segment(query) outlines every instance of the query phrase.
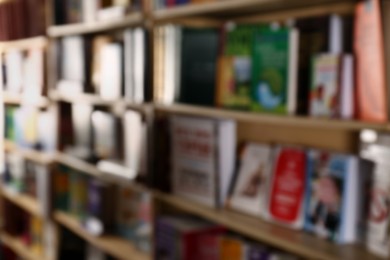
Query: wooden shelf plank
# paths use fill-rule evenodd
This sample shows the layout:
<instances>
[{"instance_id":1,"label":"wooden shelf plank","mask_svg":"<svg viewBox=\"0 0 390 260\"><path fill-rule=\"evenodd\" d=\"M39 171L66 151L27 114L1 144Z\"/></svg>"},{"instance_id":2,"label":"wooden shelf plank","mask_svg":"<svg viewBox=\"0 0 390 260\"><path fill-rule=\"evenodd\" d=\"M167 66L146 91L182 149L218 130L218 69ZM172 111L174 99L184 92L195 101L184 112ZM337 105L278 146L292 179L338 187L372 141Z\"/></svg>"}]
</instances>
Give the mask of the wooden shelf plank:
<instances>
[{"instance_id":1,"label":"wooden shelf plank","mask_svg":"<svg viewBox=\"0 0 390 260\"><path fill-rule=\"evenodd\" d=\"M18 146L14 143L13 142L8 140L4 140L4 147L6 152L11 152L20 154L20 155L26 159L30 160L43 165L48 165L54 163L55 155L53 154L43 152L32 149L23 148Z\"/></svg>"},{"instance_id":2,"label":"wooden shelf plank","mask_svg":"<svg viewBox=\"0 0 390 260\"><path fill-rule=\"evenodd\" d=\"M57 162L77 170L94 177L102 178L104 174L103 172L99 170L96 166L76 157L67 154L62 152L57 152L56 156L56 160Z\"/></svg>"},{"instance_id":3,"label":"wooden shelf plank","mask_svg":"<svg viewBox=\"0 0 390 260\"><path fill-rule=\"evenodd\" d=\"M44 97L45 96L38 97L35 99L31 99L31 97L27 98L24 100L21 95L22 94L15 94L7 92L4 92L3 95L3 100L5 104L16 105L26 104L35 106L43 108L48 106L50 102L48 98Z\"/></svg>"},{"instance_id":4,"label":"wooden shelf plank","mask_svg":"<svg viewBox=\"0 0 390 260\"><path fill-rule=\"evenodd\" d=\"M116 236L108 235L97 237L91 235L82 228L77 219L73 217L66 213L59 211L55 211L54 216L55 220L62 225L82 238L88 242L92 245L98 248L108 254L119 259L139 260L148 259L152 258L146 253L140 251L133 245L131 241L126 240Z\"/></svg>"},{"instance_id":5,"label":"wooden shelf plank","mask_svg":"<svg viewBox=\"0 0 390 260\"><path fill-rule=\"evenodd\" d=\"M298 255L310 259L321 259L325 260L330 259L379 259L369 253L361 247L352 245L344 246L333 244L327 241L301 231L292 230L272 223L266 222L261 219L226 210L216 210L176 196L159 192L155 194L156 199L170 206L186 212L209 220L216 223L224 226L231 230L259 241L275 247Z\"/></svg>"},{"instance_id":6,"label":"wooden shelf plank","mask_svg":"<svg viewBox=\"0 0 390 260\"><path fill-rule=\"evenodd\" d=\"M345 130L359 130L363 129L386 130L390 128L389 124L382 124L345 120L313 118L309 117L275 115L263 113L248 112L244 112L232 110L198 106L179 104L174 104L172 105L155 105L155 109L162 111L173 113L200 116L233 119L239 121L252 122L254 123L274 125L299 127L322 128Z\"/></svg>"},{"instance_id":7,"label":"wooden shelf plank","mask_svg":"<svg viewBox=\"0 0 390 260\"><path fill-rule=\"evenodd\" d=\"M0 192L2 196L11 202L29 213L37 217L42 217L43 212L41 206L38 201L38 200L26 194L14 193L10 191L7 190L7 188L3 187L1 189L0 187Z\"/></svg>"},{"instance_id":8,"label":"wooden shelf plank","mask_svg":"<svg viewBox=\"0 0 390 260\"><path fill-rule=\"evenodd\" d=\"M4 52L10 49L21 49L26 50L24 49L40 48L44 48L46 47L48 42L46 37L44 36L36 36L38 37L27 38L18 40L10 41L0 42L0 52Z\"/></svg>"},{"instance_id":9,"label":"wooden shelf plank","mask_svg":"<svg viewBox=\"0 0 390 260\"><path fill-rule=\"evenodd\" d=\"M23 259L30 260L41 260L48 259L43 256L39 255L38 255L29 248L29 247L22 243L21 239L16 237L11 236L3 232L0 235L0 239L3 244L8 247L15 253L20 257Z\"/></svg>"},{"instance_id":10,"label":"wooden shelf plank","mask_svg":"<svg viewBox=\"0 0 390 260\"><path fill-rule=\"evenodd\" d=\"M143 15L138 12L130 14L123 18L124 19L119 19L111 21L101 21L90 23L80 23L74 24L53 26L49 27L47 32L49 36L54 37L60 37L72 35L84 34L88 34L100 32L117 29L138 25L143 22Z\"/></svg>"},{"instance_id":11,"label":"wooden shelf plank","mask_svg":"<svg viewBox=\"0 0 390 260\"><path fill-rule=\"evenodd\" d=\"M266 12L273 10L287 10L287 9L325 4L335 3L341 1L329 0L313 0L309 2L305 0L239 0L241 1L233 0L223 0L219 1L215 1L206 3L194 4L188 4L154 11L153 16L156 21L167 20L171 20L183 18L187 18L191 16L222 15L224 16L229 15L235 15L239 14L242 15L243 13ZM352 2L348 0L341 0L344 2Z\"/></svg>"}]
</instances>

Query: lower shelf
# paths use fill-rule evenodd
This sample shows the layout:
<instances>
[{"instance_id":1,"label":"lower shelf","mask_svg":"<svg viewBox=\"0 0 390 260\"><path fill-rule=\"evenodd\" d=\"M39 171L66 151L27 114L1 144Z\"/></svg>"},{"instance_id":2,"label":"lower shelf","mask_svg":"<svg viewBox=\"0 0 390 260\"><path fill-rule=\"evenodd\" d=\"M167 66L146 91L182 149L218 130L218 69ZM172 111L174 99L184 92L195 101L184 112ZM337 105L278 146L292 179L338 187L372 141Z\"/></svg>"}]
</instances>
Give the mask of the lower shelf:
<instances>
[{"instance_id":1,"label":"lower shelf","mask_svg":"<svg viewBox=\"0 0 390 260\"><path fill-rule=\"evenodd\" d=\"M16 193L12 193L1 187L0 188L0 194L5 198L14 204L31 214L37 217L41 217L42 215L42 210L41 206L38 201L38 200L28 195Z\"/></svg>"},{"instance_id":2,"label":"lower shelf","mask_svg":"<svg viewBox=\"0 0 390 260\"><path fill-rule=\"evenodd\" d=\"M83 229L78 220L70 215L66 213L59 211L54 212L54 217L57 222L76 234L88 242L92 245L98 248L108 254L119 259L138 260L151 259L151 256L148 254L140 251L136 249L134 245L129 241L115 236L109 235L98 237L93 236Z\"/></svg>"},{"instance_id":3,"label":"lower shelf","mask_svg":"<svg viewBox=\"0 0 390 260\"><path fill-rule=\"evenodd\" d=\"M3 232L2 232L0 236L0 239L3 244L9 248L22 259L31 260L44 260L48 259L41 255L38 255L34 252L28 247L24 244L22 242L19 238L11 236Z\"/></svg>"},{"instance_id":4,"label":"lower shelf","mask_svg":"<svg viewBox=\"0 0 390 260\"><path fill-rule=\"evenodd\" d=\"M258 218L248 216L238 213L226 210L216 210L182 198L173 195L157 192L156 199L166 205L180 210L209 220L215 223L220 224L240 234L264 243L308 259L321 259L325 260L330 259L381 259L374 256L364 249L363 246L351 245L343 246L337 245L304 232L292 230L272 223L266 222Z\"/></svg>"}]
</instances>

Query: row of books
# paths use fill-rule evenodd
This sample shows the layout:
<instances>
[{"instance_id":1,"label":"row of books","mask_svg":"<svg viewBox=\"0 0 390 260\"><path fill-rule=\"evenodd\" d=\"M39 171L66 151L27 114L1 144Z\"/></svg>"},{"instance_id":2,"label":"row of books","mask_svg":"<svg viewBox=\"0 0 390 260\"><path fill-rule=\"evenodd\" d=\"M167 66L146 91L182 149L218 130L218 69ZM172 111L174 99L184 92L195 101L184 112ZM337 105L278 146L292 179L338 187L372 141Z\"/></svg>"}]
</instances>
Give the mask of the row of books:
<instances>
[{"instance_id":1,"label":"row of books","mask_svg":"<svg viewBox=\"0 0 390 260\"><path fill-rule=\"evenodd\" d=\"M15 49L7 51L3 56L3 72L2 83L3 89L11 95L18 95L27 101L31 101L44 95L46 91L45 86L45 77L44 73L45 69L45 53L43 48L33 48L26 51Z\"/></svg>"},{"instance_id":2,"label":"row of books","mask_svg":"<svg viewBox=\"0 0 390 260\"><path fill-rule=\"evenodd\" d=\"M226 207L247 213L297 229L302 229L337 243L354 243L362 240L361 228L366 219L363 208L367 185L371 172L370 163L355 156L293 146L272 146L268 144L246 143L236 161L236 126L234 121L175 116L171 120L171 128L172 192L176 195L213 207Z\"/></svg>"},{"instance_id":3,"label":"row of books","mask_svg":"<svg viewBox=\"0 0 390 260\"><path fill-rule=\"evenodd\" d=\"M169 8L182 5L195 4L200 4L210 2L214 2L219 0L154 0L154 8L156 9L160 9Z\"/></svg>"},{"instance_id":4,"label":"row of books","mask_svg":"<svg viewBox=\"0 0 390 260\"><path fill-rule=\"evenodd\" d=\"M72 36L63 38L59 43L60 57L59 61L60 73L57 88L59 92L67 94L81 93L85 92L99 95L106 100L117 100L124 97L129 101L141 103L149 99L149 90L146 64L148 59L147 56L147 34L142 28L126 29L122 34L116 35L101 35L93 37Z\"/></svg>"},{"instance_id":5,"label":"row of books","mask_svg":"<svg viewBox=\"0 0 390 260\"><path fill-rule=\"evenodd\" d=\"M156 28L154 32L155 41L154 48L154 101L165 103L179 102L261 112L284 114L300 114L313 116L349 119L355 118L384 123L387 119L386 79L383 42L382 19L380 1L371 0L357 3L354 17L335 15L294 20L284 23L245 25L227 23L221 28L200 29L169 25ZM364 8L368 4L373 8Z\"/></svg>"},{"instance_id":6,"label":"row of books","mask_svg":"<svg viewBox=\"0 0 390 260\"><path fill-rule=\"evenodd\" d=\"M106 21L117 20L122 18L131 11L140 11L142 7L143 1L141 0L129 1L131 0L98 0L94 1L82 0L84 1L76 0L56 0L54 3L54 20L56 25L59 25L75 23L89 23L99 21Z\"/></svg>"},{"instance_id":7,"label":"row of books","mask_svg":"<svg viewBox=\"0 0 390 260\"><path fill-rule=\"evenodd\" d=\"M152 219L151 210L151 195L145 192L136 192L130 187L120 186L116 186L88 176L82 173L60 165L54 176L54 207L59 210L66 212L78 218L88 232L96 236L113 233L132 241L142 250L146 251L150 251L151 244L151 223Z\"/></svg>"},{"instance_id":8,"label":"row of books","mask_svg":"<svg viewBox=\"0 0 390 260\"><path fill-rule=\"evenodd\" d=\"M101 171L110 173L128 179L135 179L136 177L147 173L148 144L147 133L147 126L141 113L134 110L128 110L124 112L122 116L116 116L108 111L102 110L87 104L72 104L67 107L63 106L61 112L60 132L61 136L66 136L60 145L64 152L70 155L87 161L91 163L97 163L97 166Z\"/></svg>"},{"instance_id":9,"label":"row of books","mask_svg":"<svg viewBox=\"0 0 390 260\"><path fill-rule=\"evenodd\" d=\"M41 35L45 35L46 26L45 21L45 0L17 0L13 1L6 1L1 3L0 8L0 41L8 41L32 37Z\"/></svg>"},{"instance_id":10,"label":"row of books","mask_svg":"<svg viewBox=\"0 0 390 260\"><path fill-rule=\"evenodd\" d=\"M50 109L45 111L42 111L35 107L26 105L26 106L17 107L13 106L6 106L5 111L5 138L10 141L14 142L17 145L24 148L36 149L47 152L54 152L56 149L56 116L55 111Z\"/></svg>"},{"instance_id":11,"label":"row of books","mask_svg":"<svg viewBox=\"0 0 390 260\"><path fill-rule=\"evenodd\" d=\"M224 227L213 224L203 220L187 216L169 215L167 216L159 216L156 221L156 259L161 260L172 260L177 259L188 260L193 259L224 260L228 259L233 260L269 260L273 259L288 260L299 259L292 255L280 251L242 238L236 235L230 233Z\"/></svg>"},{"instance_id":12,"label":"row of books","mask_svg":"<svg viewBox=\"0 0 390 260\"><path fill-rule=\"evenodd\" d=\"M43 257L44 253L44 225L41 219L37 217L28 215L28 214L10 202L5 199L2 203L2 210L7 213L2 217L3 223L3 229L5 233L11 236L19 238L34 254Z\"/></svg>"}]
</instances>

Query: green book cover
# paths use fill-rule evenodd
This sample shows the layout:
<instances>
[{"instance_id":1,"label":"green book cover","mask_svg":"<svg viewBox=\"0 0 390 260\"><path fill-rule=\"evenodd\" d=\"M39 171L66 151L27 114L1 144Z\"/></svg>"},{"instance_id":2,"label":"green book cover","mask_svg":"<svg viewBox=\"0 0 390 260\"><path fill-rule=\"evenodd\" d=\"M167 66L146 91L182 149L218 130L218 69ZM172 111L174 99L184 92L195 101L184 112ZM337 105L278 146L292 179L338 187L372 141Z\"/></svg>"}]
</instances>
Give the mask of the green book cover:
<instances>
[{"instance_id":1,"label":"green book cover","mask_svg":"<svg viewBox=\"0 0 390 260\"><path fill-rule=\"evenodd\" d=\"M219 106L246 110L250 108L251 100L250 90L251 86L252 58L253 38L256 31L256 27L251 25L245 25L229 26L227 25L225 29L225 47L223 55L219 58L218 65L218 87L217 102Z\"/></svg>"},{"instance_id":2,"label":"green book cover","mask_svg":"<svg viewBox=\"0 0 390 260\"><path fill-rule=\"evenodd\" d=\"M5 138L12 141L15 141L14 121L14 119L15 107L9 107L7 106L5 110L6 123L5 124Z\"/></svg>"},{"instance_id":3,"label":"green book cover","mask_svg":"<svg viewBox=\"0 0 390 260\"><path fill-rule=\"evenodd\" d=\"M268 27L262 27L256 32L254 39L252 62L252 86L251 90L252 100L252 104L251 109L254 111L269 112L285 114L287 110L288 73L289 53L289 29L287 28L272 29Z\"/></svg>"}]
</instances>

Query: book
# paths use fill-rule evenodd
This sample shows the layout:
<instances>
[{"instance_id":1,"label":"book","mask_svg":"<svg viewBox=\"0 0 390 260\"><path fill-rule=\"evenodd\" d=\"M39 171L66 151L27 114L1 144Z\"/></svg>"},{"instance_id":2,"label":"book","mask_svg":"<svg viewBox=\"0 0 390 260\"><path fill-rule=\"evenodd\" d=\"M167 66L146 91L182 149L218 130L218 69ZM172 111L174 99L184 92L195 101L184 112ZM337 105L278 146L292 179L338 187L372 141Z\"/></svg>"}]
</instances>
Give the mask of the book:
<instances>
[{"instance_id":1,"label":"book","mask_svg":"<svg viewBox=\"0 0 390 260\"><path fill-rule=\"evenodd\" d=\"M92 66L91 81L93 85L94 92L96 93L100 93L100 90L102 82L102 72L103 66L102 62L103 60L101 56L102 56L102 49L107 45L111 43L112 41L111 37L104 35L101 35L94 37L92 41L92 53L93 51L92 60Z\"/></svg>"},{"instance_id":2,"label":"book","mask_svg":"<svg viewBox=\"0 0 390 260\"><path fill-rule=\"evenodd\" d=\"M138 27L133 30L134 40L133 49L132 53L134 54L133 63L137 65L132 67L135 69L133 73L134 77L134 102L139 103L144 102L147 95L145 95L147 78L146 79L147 72L146 65L148 60L146 56L147 54L147 48L145 47L147 42L146 32L142 28Z\"/></svg>"},{"instance_id":3,"label":"book","mask_svg":"<svg viewBox=\"0 0 390 260\"><path fill-rule=\"evenodd\" d=\"M180 86L181 86L179 99L178 101L182 103L198 105L213 106L215 102L215 94L216 72L217 68L216 63L218 55L219 38L217 29L205 29L183 28L182 31L181 58L181 64L183 64L180 74Z\"/></svg>"},{"instance_id":4,"label":"book","mask_svg":"<svg viewBox=\"0 0 390 260\"><path fill-rule=\"evenodd\" d=\"M69 202L70 196L69 189L70 191L69 182L69 172L70 172L69 168L65 167L66 166L59 165L55 172L54 171L53 180L55 194L54 197L54 208L57 209L62 210L66 212L69 212Z\"/></svg>"},{"instance_id":5,"label":"book","mask_svg":"<svg viewBox=\"0 0 390 260\"><path fill-rule=\"evenodd\" d=\"M91 156L92 150L92 141L93 143L92 134L92 117L93 109L91 105L87 104L71 104L71 118L74 140L72 149L68 149L68 151L75 156L81 158L87 158Z\"/></svg>"},{"instance_id":6,"label":"book","mask_svg":"<svg viewBox=\"0 0 390 260\"><path fill-rule=\"evenodd\" d=\"M355 75L354 71L355 67L355 60L352 54L343 54L341 63L340 88L340 99L339 97L340 103L339 107L340 113L340 117L343 119L353 119L355 116L356 105L355 96L356 91L355 86Z\"/></svg>"},{"instance_id":7,"label":"book","mask_svg":"<svg viewBox=\"0 0 390 260\"><path fill-rule=\"evenodd\" d=\"M171 118L172 174L172 188L174 194L213 207L223 206L228 194L229 185L233 175L235 162L235 147L236 127L234 121L220 121L204 118L196 118L175 116Z\"/></svg>"},{"instance_id":8,"label":"book","mask_svg":"<svg viewBox=\"0 0 390 260\"><path fill-rule=\"evenodd\" d=\"M241 239L231 236L223 236L221 237L220 246L220 259L224 259L239 260L243 259L245 256L246 251L246 247L244 243Z\"/></svg>"},{"instance_id":9,"label":"book","mask_svg":"<svg viewBox=\"0 0 390 260\"><path fill-rule=\"evenodd\" d=\"M69 200L70 206L69 204L70 213L80 219L85 219L87 212L88 195L87 182L88 181L87 177L78 172L71 170L69 178Z\"/></svg>"},{"instance_id":10,"label":"book","mask_svg":"<svg viewBox=\"0 0 390 260\"><path fill-rule=\"evenodd\" d=\"M282 147L280 146L276 148L274 158L275 157L269 189L267 210L265 212L265 217L278 223L297 229L302 228L304 220L303 216L304 208L304 197L306 188L305 184L306 180L306 156L305 152L302 148L290 146Z\"/></svg>"},{"instance_id":11,"label":"book","mask_svg":"<svg viewBox=\"0 0 390 260\"><path fill-rule=\"evenodd\" d=\"M388 118L388 108L386 90L386 83L384 43L383 36L381 8L379 0L366 0L358 3L355 10L355 22L354 49L357 61L356 68L357 101L359 114L358 115L359 119L366 121L381 122L386 122Z\"/></svg>"},{"instance_id":12,"label":"book","mask_svg":"<svg viewBox=\"0 0 390 260\"><path fill-rule=\"evenodd\" d=\"M111 114L106 112L100 111L94 111L91 116L92 118L93 140L94 148L93 147L94 154L97 158L102 159L115 159L117 154L117 133L118 127L116 118Z\"/></svg>"},{"instance_id":13,"label":"book","mask_svg":"<svg viewBox=\"0 0 390 260\"><path fill-rule=\"evenodd\" d=\"M108 44L101 48L100 59L101 59L100 64L100 96L105 100L119 100L122 95L122 76L123 72L122 55L122 46L118 43L112 43Z\"/></svg>"},{"instance_id":14,"label":"book","mask_svg":"<svg viewBox=\"0 0 390 260\"><path fill-rule=\"evenodd\" d=\"M340 94L340 84L341 58L339 54L318 54L313 58L312 81L310 95L310 116L335 117L339 114Z\"/></svg>"},{"instance_id":15,"label":"book","mask_svg":"<svg viewBox=\"0 0 390 260\"><path fill-rule=\"evenodd\" d=\"M202 251L200 247L204 245L203 241L203 237L212 235L214 236L218 236L224 233L226 230L222 227L211 224L202 220L193 219L186 217L163 216L157 219L156 228L156 259L181 259L186 260L205 259L207 258L201 258L200 252Z\"/></svg>"},{"instance_id":16,"label":"book","mask_svg":"<svg viewBox=\"0 0 390 260\"><path fill-rule=\"evenodd\" d=\"M341 244L350 243L361 241L359 237L360 220L359 204L363 202L366 193L364 189L366 184L365 179L367 179L359 169L359 159L355 156L325 152L316 150L308 150L307 175L306 206L305 215L305 230L324 238Z\"/></svg>"},{"instance_id":17,"label":"book","mask_svg":"<svg viewBox=\"0 0 390 260\"><path fill-rule=\"evenodd\" d=\"M134 73L134 55L135 55L133 46L134 44L134 31L131 29L126 29L123 34L124 50L123 49L124 55L124 90L124 96L126 100L133 101L134 99L135 90Z\"/></svg>"},{"instance_id":18,"label":"book","mask_svg":"<svg viewBox=\"0 0 390 260\"><path fill-rule=\"evenodd\" d=\"M22 91L23 81L23 55L22 51L16 50L13 50L6 52L5 57L6 75L5 73L6 83L6 90L14 94L18 94Z\"/></svg>"},{"instance_id":19,"label":"book","mask_svg":"<svg viewBox=\"0 0 390 260\"><path fill-rule=\"evenodd\" d=\"M251 94L253 99L251 110L257 111L278 113L285 114L294 114L296 111L296 100L298 57L298 31L293 28L280 28L276 29L267 27L261 27L256 32L253 44L252 69L252 81Z\"/></svg>"},{"instance_id":20,"label":"book","mask_svg":"<svg viewBox=\"0 0 390 260\"><path fill-rule=\"evenodd\" d=\"M272 167L270 163L272 160L272 150L269 145L252 143L245 144L245 146L241 154L237 178L229 203L230 207L244 212L258 216L261 216L263 211L266 207L267 186L270 176Z\"/></svg>"},{"instance_id":21,"label":"book","mask_svg":"<svg viewBox=\"0 0 390 260\"><path fill-rule=\"evenodd\" d=\"M224 41L223 52L222 56L219 57L218 62L217 85L217 100L216 102L218 106L241 109L249 109L252 101L251 96L252 55L253 44L256 27L251 25L237 25L229 23L225 25L223 34L224 36L222 41Z\"/></svg>"}]
</instances>

